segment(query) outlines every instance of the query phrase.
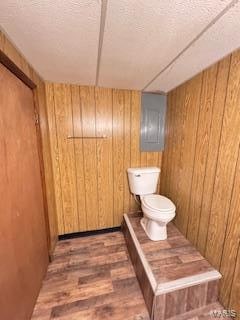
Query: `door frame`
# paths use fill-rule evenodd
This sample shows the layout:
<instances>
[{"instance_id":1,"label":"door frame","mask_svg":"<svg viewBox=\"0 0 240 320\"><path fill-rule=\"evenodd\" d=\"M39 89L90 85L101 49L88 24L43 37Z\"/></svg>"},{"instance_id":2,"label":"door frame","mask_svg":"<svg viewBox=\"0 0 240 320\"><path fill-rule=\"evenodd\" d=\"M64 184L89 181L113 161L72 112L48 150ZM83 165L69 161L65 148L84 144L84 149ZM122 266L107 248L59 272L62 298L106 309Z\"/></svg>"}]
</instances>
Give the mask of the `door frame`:
<instances>
[{"instance_id":1,"label":"door frame","mask_svg":"<svg viewBox=\"0 0 240 320\"><path fill-rule=\"evenodd\" d=\"M0 49L0 63L3 65L19 79L28 87L32 90L35 118L36 136L39 162L40 170L41 181L42 193L43 203L44 215L46 230L46 236L48 251L49 261L53 260L52 259L51 252L51 240L49 220L48 211L48 205L46 189L44 164L43 157L42 139L40 126L39 119L39 107L37 99L37 94L36 90L37 86L14 62Z\"/></svg>"}]
</instances>

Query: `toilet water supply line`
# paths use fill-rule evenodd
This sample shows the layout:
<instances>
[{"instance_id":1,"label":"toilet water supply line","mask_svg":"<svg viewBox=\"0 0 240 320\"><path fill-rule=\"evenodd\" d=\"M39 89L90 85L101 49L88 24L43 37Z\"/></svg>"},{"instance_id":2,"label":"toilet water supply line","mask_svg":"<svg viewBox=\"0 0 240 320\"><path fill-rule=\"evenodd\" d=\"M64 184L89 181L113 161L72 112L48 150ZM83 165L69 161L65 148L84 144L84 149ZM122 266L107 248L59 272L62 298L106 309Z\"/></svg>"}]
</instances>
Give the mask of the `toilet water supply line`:
<instances>
[{"instance_id":1,"label":"toilet water supply line","mask_svg":"<svg viewBox=\"0 0 240 320\"><path fill-rule=\"evenodd\" d=\"M141 203L137 197L137 195L133 194L135 195L133 195L135 200L138 204L139 205L141 206Z\"/></svg>"}]
</instances>

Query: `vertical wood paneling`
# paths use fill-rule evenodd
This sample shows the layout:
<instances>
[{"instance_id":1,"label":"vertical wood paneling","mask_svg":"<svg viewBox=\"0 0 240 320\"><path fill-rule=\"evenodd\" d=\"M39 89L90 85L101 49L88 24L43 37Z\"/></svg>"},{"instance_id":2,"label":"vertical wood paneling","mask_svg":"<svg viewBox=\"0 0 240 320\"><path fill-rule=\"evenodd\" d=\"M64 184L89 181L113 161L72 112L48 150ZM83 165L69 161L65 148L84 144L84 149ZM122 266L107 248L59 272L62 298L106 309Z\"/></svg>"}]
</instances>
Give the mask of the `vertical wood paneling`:
<instances>
[{"instance_id":1,"label":"vertical wood paneling","mask_svg":"<svg viewBox=\"0 0 240 320\"><path fill-rule=\"evenodd\" d=\"M156 166L156 165L158 162L158 154L160 153L156 152L148 152L147 155L147 166Z\"/></svg>"},{"instance_id":2,"label":"vertical wood paneling","mask_svg":"<svg viewBox=\"0 0 240 320\"><path fill-rule=\"evenodd\" d=\"M79 224L79 231L87 230L86 200L85 196L84 177L85 174L84 169L83 144L83 139L73 139L74 149L74 156L75 154L74 163L75 167L76 187L77 201L77 205ZM73 136L82 136L82 117L80 95L80 88L76 85L71 85L72 107L73 131Z\"/></svg>"},{"instance_id":3,"label":"vertical wood paneling","mask_svg":"<svg viewBox=\"0 0 240 320\"><path fill-rule=\"evenodd\" d=\"M52 84L48 83L46 87L47 97L47 107L54 175L55 193L57 206L59 229L60 234L113 227L121 225L123 213L138 210L139 206L130 194L126 169L132 167L161 166L162 152L140 152L139 142L140 138L140 119L141 105L140 92L135 91L68 85ZM78 137L74 139L67 139L68 135ZM67 204L69 209L66 216L66 208ZM74 225L74 221L78 221L78 226ZM66 220L70 221L66 228Z\"/></svg>"},{"instance_id":4,"label":"vertical wood paneling","mask_svg":"<svg viewBox=\"0 0 240 320\"><path fill-rule=\"evenodd\" d=\"M113 183L114 203L114 207L113 211L114 217L114 225L120 225L122 218L123 206L124 184L124 178L125 172L123 172L124 137L123 133L124 131L124 91L115 89L113 91Z\"/></svg>"},{"instance_id":5,"label":"vertical wood paneling","mask_svg":"<svg viewBox=\"0 0 240 320\"><path fill-rule=\"evenodd\" d=\"M131 167L138 167L141 165L140 146L140 123L141 101L140 92L136 91L132 91L131 94L131 100L132 104L131 109ZM132 195L131 197L130 203L130 210L132 211L139 210L139 206L134 199Z\"/></svg>"},{"instance_id":6,"label":"vertical wood paneling","mask_svg":"<svg viewBox=\"0 0 240 320\"><path fill-rule=\"evenodd\" d=\"M48 238L49 244L48 242L50 256L52 256L56 243L58 239L58 228L56 210L56 206L54 190L53 175L52 159L51 158L49 132L46 104L46 94L44 82L35 80L38 83L37 90L34 90L34 94L35 106L39 114L40 122L40 131L41 143L40 156L42 155L43 160L41 164L41 173L44 178L45 182L45 189L43 186L43 193L46 189L46 194L44 198L47 199L47 203L44 203L45 211L46 211L45 216L47 227ZM34 74L34 80L36 77ZM41 152L42 148L42 154Z\"/></svg>"},{"instance_id":7,"label":"vertical wood paneling","mask_svg":"<svg viewBox=\"0 0 240 320\"><path fill-rule=\"evenodd\" d=\"M159 152L148 152L147 155L147 165L145 166L150 167L155 166L159 167ZM159 193L160 186L161 172L160 174L160 178L158 182L157 189L157 193ZM142 159L140 157L140 164Z\"/></svg>"},{"instance_id":8,"label":"vertical wood paneling","mask_svg":"<svg viewBox=\"0 0 240 320\"><path fill-rule=\"evenodd\" d=\"M232 282L232 289L231 293L229 306L234 310L235 310L238 312L238 316L239 314L240 306L239 308L240 300L240 280L239 282L240 276L240 244L238 247L238 252L236 260L235 269L235 271Z\"/></svg>"},{"instance_id":9,"label":"vertical wood paneling","mask_svg":"<svg viewBox=\"0 0 240 320\"><path fill-rule=\"evenodd\" d=\"M93 230L98 228L99 224L98 200L97 177L97 166L96 143L96 139L83 139L84 168L85 188L86 207L87 225L87 230ZM83 136L92 137L96 137L96 111L94 93L94 87L81 87L80 92L82 112L82 130Z\"/></svg>"},{"instance_id":10,"label":"vertical wood paneling","mask_svg":"<svg viewBox=\"0 0 240 320\"><path fill-rule=\"evenodd\" d=\"M199 223L202 201L203 191L202 187L205 175L207 157L208 155L208 148L209 138L212 120L212 107L214 99L215 89L217 70L219 68L215 65L203 72L203 81L200 104L199 116L197 134L195 151L194 168L193 173L189 207L189 213L188 211L189 220L187 234L188 237L193 244L196 244L197 240Z\"/></svg>"},{"instance_id":11,"label":"vertical wood paneling","mask_svg":"<svg viewBox=\"0 0 240 320\"><path fill-rule=\"evenodd\" d=\"M180 173L180 166L178 165L179 159L181 159L181 155L180 158L181 153L181 138L180 129L182 128L184 119L184 99L185 87L181 86L176 91L175 101L176 105L175 118L175 124L173 136L173 143L172 162L171 175L170 179L176 181L176 183L172 186L171 193L171 198L174 199L175 204L178 205L178 202L179 190L178 190L180 179L178 178Z\"/></svg>"},{"instance_id":12,"label":"vertical wood paneling","mask_svg":"<svg viewBox=\"0 0 240 320\"><path fill-rule=\"evenodd\" d=\"M96 112L96 136L106 136L106 139L97 139L97 154L98 194L99 225L100 228L104 228L106 226L113 226L113 173L112 150L112 89L105 89L95 88Z\"/></svg>"},{"instance_id":13,"label":"vertical wood paneling","mask_svg":"<svg viewBox=\"0 0 240 320\"><path fill-rule=\"evenodd\" d=\"M238 255L239 244L240 234L240 193L240 159L238 155L238 161L233 189L228 221L227 226L223 251L222 259L220 268L220 272L224 275L224 279L221 283L221 298L224 304L228 305L232 285L235 286L240 286L237 282L240 278L232 281L234 275L236 259L238 259L237 255ZM235 271L239 273L240 275L240 271ZM237 294L240 295L240 292Z\"/></svg>"},{"instance_id":14,"label":"vertical wood paneling","mask_svg":"<svg viewBox=\"0 0 240 320\"><path fill-rule=\"evenodd\" d=\"M170 92L167 98L167 110L166 114L165 131L165 147L163 155L163 167L170 169L170 164L169 166L171 159L170 154L172 150L171 145L171 132L172 120L171 122L172 116L171 118L173 108L172 105L173 95L174 91L173 91L171 92ZM164 194L168 196L169 194L169 180L170 170L165 170L161 172L161 178L160 182L161 186L161 189Z\"/></svg>"},{"instance_id":15,"label":"vertical wood paneling","mask_svg":"<svg viewBox=\"0 0 240 320\"><path fill-rule=\"evenodd\" d=\"M158 166L161 170L162 164L162 152L158 152L158 157L157 168ZM161 179L161 171L160 173L160 178L158 182L157 192L158 194L160 193Z\"/></svg>"},{"instance_id":16,"label":"vertical wood paneling","mask_svg":"<svg viewBox=\"0 0 240 320\"><path fill-rule=\"evenodd\" d=\"M225 234L232 192L234 177L236 170L236 165L238 154L240 138L240 114L239 110L240 100L240 55L238 51L232 55L230 71L225 108L221 138L220 142L219 155L214 186L212 203L208 233L206 252L206 258L211 257L211 261L215 267L219 267L221 258Z\"/></svg>"},{"instance_id":17,"label":"vertical wood paneling","mask_svg":"<svg viewBox=\"0 0 240 320\"><path fill-rule=\"evenodd\" d=\"M169 119L170 123L169 124L169 129L168 150L166 150L166 154L168 151L168 159L167 157L168 164L169 171L166 173L166 195L169 196L171 179L173 167L172 164L174 158L173 155L174 150L173 143L174 137L174 132L176 117L173 117L173 106L175 105L176 97L176 91L174 91L170 93L169 96L168 106L170 110ZM161 180L161 184L163 181L165 180Z\"/></svg>"},{"instance_id":18,"label":"vertical wood paneling","mask_svg":"<svg viewBox=\"0 0 240 320\"><path fill-rule=\"evenodd\" d=\"M64 219L64 228L65 232L75 232L79 230L79 224L77 208L76 181L75 176L74 149L73 140L67 139L68 136L72 136L73 134L72 110L71 105L71 93L70 86L58 84L54 84L54 89L55 113L56 118L56 122L57 136L59 152L59 164L61 176L62 205L63 209Z\"/></svg>"},{"instance_id":19,"label":"vertical wood paneling","mask_svg":"<svg viewBox=\"0 0 240 320\"><path fill-rule=\"evenodd\" d=\"M131 159L131 91L124 91L125 100L124 107L124 164L123 168L128 168L130 167ZM125 169L123 173L124 175L124 196L123 203L124 201L123 207L124 213L128 213L130 210L130 203L131 199L128 181L127 171Z\"/></svg>"},{"instance_id":20,"label":"vertical wood paneling","mask_svg":"<svg viewBox=\"0 0 240 320\"><path fill-rule=\"evenodd\" d=\"M169 196L171 197L170 187L174 183L178 183L178 200L177 215L175 220L176 224L183 233L186 234L188 221L188 213L189 203L191 188L191 182L193 170L194 160L195 146L197 130L197 126L199 113L199 104L202 82L202 75L197 75L199 76L194 77L191 81L186 83L185 94L184 106L186 109L186 118L184 127L184 131L182 133L181 151L179 155L183 154L182 155L180 175L176 177L177 181L168 178L169 192ZM172 114L174 120L174 111L173 109ZM195 107L194 113L192 110L194 105ZM174 146L170 144L170 148L174 148ZM172 107L174 110L174 100ZM189 150L184 152L185 148ZM175 126L171 129L174 130ZM164 181L161 182L164 184Z\"/></svg>"},{"instance_id":21,"label":"vertical wood paneling","mask_svg":"<svg viewBox=\"0 0 240 320\"><path fill-rule=\"evenodd\" d=\"M54 89L52 84L46 84L46 102L48 122L50 135L50 145L51 153L53 168L53 175L55 190L56 207L58 219L58 230L59 234L64 234L65 230L64 225L64 219L62 205L62 196L61 179L59 161L59 155L57 135L56 124L55 112L54 95Z\"/></svg>"},{"instance_id":22,"label":"vertical wood paneling","mask_svg":"<svg viewBox=\"0 0 240 320\"><path fill-rule=\"evenodd\" d=\"M240 161L239 156L240 134L240 50L234 53L169 93L168 101L166 145L162 170L161 191L177 203L177 211L175 223L184 234L187 230L187 237L215 267L219 269L223 276L220 288L220 299L226 308L233 308L240 312L239 258L240 216L240 202L239 198L240 188Z\"/></svg>"},{"instance_id":23,"label":"vertical wood paneling","mask_svg":"<svg viewBox=\"0 0 240 320\"><path fill-rule=\"evenodd\" d=\"M147 156L148 152L141 152L141 157L140 161L141 163L141 167L147 167Z\"/></svg>"},{"instance_id":24,"label":"vertical wood paneling","mask_svg":"<svg viewBox=\"0 0 240 320\"><path fill-rule=\"evenodd\" d=\"M216 171L216 165L218 157L219 144L222 126L223 115L224 111L226 94L226 90L227 86L230 62L230 57L227 58L219 62L218 69L217 80L215 92L214 102L212 114L212 120L211 131L209 137L208 155L207 159L206 168L203 187L203 192L202 205L201 209L197 243L199 251L203 254L205 254L206 243L208 227L210 211L211 207L213 191L215 177Z\"/></svg>"},{"instance_id":25,"label":"vertical wood paneling","mask_svg":"<svg viewBox=\"0 0 240 320\"><path fill-rule=\"evenodd\" d=\"M177 154L180 154L177 158L177 162L174 166L176 170L177 177L178 177L176 181L176 189L175 202L178 207L181 202L179 199L181 199L181 184L182 180L183 170L182 170L184 165L183 161L184 155L183 149L184 149L185 138L185 133L187 114L186 92L187 88L187 84L183 84L181 87L181 99L179 104L177 108L179 109L180 113L181 125L177 126L179 131L179 127L182 131L182 135L180 131L177 133L179 137Z\"/></svg>"}]
</instances>

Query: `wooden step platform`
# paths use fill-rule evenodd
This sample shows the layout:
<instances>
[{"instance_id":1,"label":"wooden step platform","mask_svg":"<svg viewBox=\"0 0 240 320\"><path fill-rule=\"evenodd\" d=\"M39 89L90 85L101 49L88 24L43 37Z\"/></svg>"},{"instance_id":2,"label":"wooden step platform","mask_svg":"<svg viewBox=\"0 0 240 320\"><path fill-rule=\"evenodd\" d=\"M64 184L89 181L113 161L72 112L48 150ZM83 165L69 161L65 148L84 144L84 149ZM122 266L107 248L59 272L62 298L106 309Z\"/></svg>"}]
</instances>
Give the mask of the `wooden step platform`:
<instances>
[{"instance_id":1,"label":"wooden step platform","mask_svg":"<svg viewBox=\"0 0 240 320\"><path fill-rule=\"evenodd\" d=\"M151 241L146 235L140 224L142 214L139 212L134 214L125 214L122 228L130 255L151 319L157 320L170 319L188 319L188 314L197 310L204 308L209 308L208 313L212 310L210 307L215 305L221 307L218 303L218 282L222 275L211 266L207 260L202 256L178 230L172 222L168 226L168 239L163 241ZM189 319L195 317L197 320L197 315L190 316Z\"/></svg>"}]
</instances>

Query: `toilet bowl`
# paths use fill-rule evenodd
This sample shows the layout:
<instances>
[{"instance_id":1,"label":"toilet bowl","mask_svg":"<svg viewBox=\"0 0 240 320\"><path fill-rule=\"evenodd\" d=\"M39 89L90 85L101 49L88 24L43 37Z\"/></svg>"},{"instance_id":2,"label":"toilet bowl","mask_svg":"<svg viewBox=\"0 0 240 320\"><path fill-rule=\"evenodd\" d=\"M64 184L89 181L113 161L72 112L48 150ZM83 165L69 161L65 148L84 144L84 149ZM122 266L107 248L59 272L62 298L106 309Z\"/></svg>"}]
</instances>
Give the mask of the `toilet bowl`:
<instances>
[{"instance_id":1,"label":"toilet bowl","mask_svg":"<svg viewBox=\"0 0 240 320\"><path fill-rule=\"evenodd\" d=\"M147 235L151 240L156 241L163 240L167 239L167 225L175 216L176 208L172 201L166 197L159 195L155 194L157 187L158 180L160 172L160 169L156 167L150 167L146 168L128 168L128 176L130 189L133 194L140 196L141 203L141 207L143 212L143 217L141 220L141 225Z\"/></svg>"},{"instance_id":2,"label":"toilet bowl","mask_svg":"<svg viewBox=\"0 0 240 320\"><path fill-rule=\"evenodd\" d=\"M149 238L154 241L164 240L167 239L167 225L175 216L176 207L171 200L161 195L151 194L153 195L140 196L141 202L141 206L144 216L141 220L141 224L144 230Z\"/></svg>"}]
</instances>

